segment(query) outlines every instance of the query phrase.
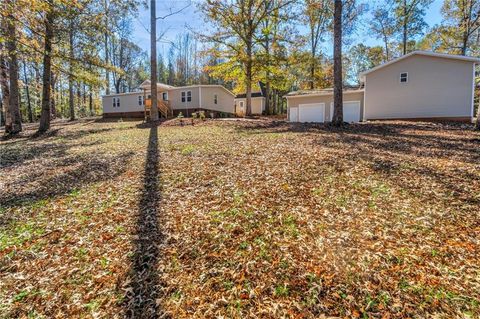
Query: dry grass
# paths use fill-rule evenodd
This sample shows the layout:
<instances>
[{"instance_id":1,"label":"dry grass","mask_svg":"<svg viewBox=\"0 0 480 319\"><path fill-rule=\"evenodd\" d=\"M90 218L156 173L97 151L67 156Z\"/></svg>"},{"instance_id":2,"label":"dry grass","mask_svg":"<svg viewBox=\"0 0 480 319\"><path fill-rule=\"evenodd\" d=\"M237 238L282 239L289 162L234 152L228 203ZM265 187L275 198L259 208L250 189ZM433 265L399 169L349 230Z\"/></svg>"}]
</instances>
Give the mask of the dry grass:
<instances>
[{"instance_id":1,"label":"dry grass","mask_svg":"<svg viewBox=\"0 0 480 319\"><path fill-rule=\"evenodd\" d=\"M469 126L397 122L352 125L342 130L321 126L294 126L280 122L261 121L214 121L183 127L166 122L156 129L134 122L93 122L58 123L50 135L34 139L27 136L0 142L0 318L96 317L249 318L318 318L332 316L350 318L480 318L480 134L471 131Z\"/></svg>"}]
</instances>

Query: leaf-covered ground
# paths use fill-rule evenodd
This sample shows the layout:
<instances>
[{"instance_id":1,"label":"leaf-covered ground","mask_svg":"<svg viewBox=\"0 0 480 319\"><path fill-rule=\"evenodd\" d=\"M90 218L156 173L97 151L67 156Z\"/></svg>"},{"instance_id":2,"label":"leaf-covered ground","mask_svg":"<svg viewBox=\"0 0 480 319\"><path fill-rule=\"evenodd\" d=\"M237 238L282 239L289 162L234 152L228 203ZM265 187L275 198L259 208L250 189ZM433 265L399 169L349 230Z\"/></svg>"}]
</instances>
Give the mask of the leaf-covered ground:
<instances>
[{"instance_id":1,"label":"leaf-covered ground","mask_svg":"<svg viewBox=\"0 0 480 319\"><path fill-rule=\"evenodd\" d=\"M342 130L321 126L297 126L269 120L247 121L209 121L192 126L180 126L168 121L152 128L137 122L106 122L89 120L70 123L58 122L47 136L31 139L29 130L21 137L0 142L0 318L7 318L123 317L142 318L168 317L179 318L480 318L480 135L470 130L470 126L423 123L394 122L352 125Z\"/></svg>"}]
</instances>

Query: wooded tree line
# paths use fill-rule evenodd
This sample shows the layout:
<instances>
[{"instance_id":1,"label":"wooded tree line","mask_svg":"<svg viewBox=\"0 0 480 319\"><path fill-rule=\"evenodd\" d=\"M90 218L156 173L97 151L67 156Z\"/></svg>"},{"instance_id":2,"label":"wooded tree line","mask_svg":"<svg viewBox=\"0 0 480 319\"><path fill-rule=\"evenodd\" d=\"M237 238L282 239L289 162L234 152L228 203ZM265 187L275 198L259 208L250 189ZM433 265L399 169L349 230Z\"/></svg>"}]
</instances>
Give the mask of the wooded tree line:
<instances>
[{"instance_id":1,"label":"wooded tree line","mask_svg":"<svg viewBox=\"0 0 480 319\"><path fill-rule=\"evenodd\" d=\"M150 77L151 64L148 52L139 47L132 35L133 22L144 0L5 0L1 2L0 45L0 81L2 109L0 121L6 124L6 133L20 132L22 122L40 121L40 132L48 130L52 117L74 118L99 113L101 94L119 93L133 91L141 82ZM155 40L167 49L157 54L156 71L158 81L172 85L207 84L220 83L237 92L246 92L249 97L260 80L266 85L268 114L281 112L280 96L293 89L317 89L334 86L334 68L333 47L335 0L207 0L197 4L208 26L203 32L187 29L173 39L164 39L160 31ZM341 5L342 83L353 85L358 83L357 73L416 49L433 50L439 52L479 56L480 52L480 0L443 0L442 23L429 27L425 21L425 13L434 0L381 0L373 6L370 1L354 0L342 0ZM366 32L377 39L382 45L369 46L354 39L358 32ZM247 100L247 113L251 106Z\"/></svg>"},{"instance_id":2,"label":"wooded tree line","mask_svg":"<svg viewBox=\"0 0 480 319\"><path fill-rule=\"evenodd\" d=\"M293 89L313 89L333 86L334 76L333 41L335 0L306 0L300 1L278 0L237 0L233 1L209 0L201 7L207 21L214 26L214 31L203 35L203 39L216 45L210 49L220 62L210 68L215 76L234 83L238 90L247 92L248 97L251 93L251 86L259 80L267 83L267 91L277 90L283 93ZM441 13L443 19L439 25L428 26L425 20L425 13L434 0L388 0L378 1L373 6L371 1L353 0L342 0L341 16L342 28L341 39L344 49L341 61L343 68L342 76L344 84L358 85L358 74L363 71L399 56L418 49L448 53L479 56L480 50L480 35L479 28L480 0L444 0ZM372 46L357 42L354 38L360 32L364 32L381 41L382 45ZM267 101L267 109L270 113L274 111ZM247 112L251 106L247 100Z\"/></svg>"}]
</instances>

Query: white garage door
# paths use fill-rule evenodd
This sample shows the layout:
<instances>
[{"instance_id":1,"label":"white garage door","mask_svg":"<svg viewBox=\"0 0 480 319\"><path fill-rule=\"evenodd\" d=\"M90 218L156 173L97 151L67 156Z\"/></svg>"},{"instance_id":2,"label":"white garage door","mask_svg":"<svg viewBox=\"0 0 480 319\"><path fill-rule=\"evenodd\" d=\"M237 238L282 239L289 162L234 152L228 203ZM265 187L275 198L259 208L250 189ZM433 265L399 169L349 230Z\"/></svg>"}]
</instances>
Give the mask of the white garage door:
<instances>
[{"instance_id":1,"label":"white garage door","mask_svg":"<svg viewBox=\"0 0 480 319\"><path fill-rule=\"evenodd\" d=\"M325 107L325 103L315 103L313 104L300 104L298 107L298 121L303 123L308 122L313 122L320 123L324 122Z\"/></svg>"},{"instance_id":2,"label":"white garage door","mask_svg":"<svg viewBox=\"0 0 480 319\"><path fill-rule=\"evenodd\" d=\"M293 107L289 108L289 121L292 122L298 122L298 107Z\"/></svg>"},{"instance_id":3,"label":"white garage door","mask_svg":"<svg viewBox=\"0 0 480 319\"><path fill-rule=\"evenodd\" d=\"M343 116L344 122L352 123L353 122L359 122L360 120L360 101L347 101L349 102L344 102L343 107ZM332 120L334 111L333 102L331 103L330 112L330 120Z\"/></svg>"}]
</instances>

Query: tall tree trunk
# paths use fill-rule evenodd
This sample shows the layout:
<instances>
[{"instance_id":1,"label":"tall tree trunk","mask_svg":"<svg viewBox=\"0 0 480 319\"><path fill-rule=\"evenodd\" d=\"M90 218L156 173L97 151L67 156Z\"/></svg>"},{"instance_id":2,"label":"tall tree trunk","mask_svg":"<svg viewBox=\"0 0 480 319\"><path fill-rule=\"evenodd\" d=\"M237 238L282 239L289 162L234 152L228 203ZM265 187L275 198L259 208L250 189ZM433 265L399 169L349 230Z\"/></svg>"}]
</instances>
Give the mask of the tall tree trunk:
<instances>
[{"instance_id":1,"label":"tall tree trunk","mask_svg":"<svg viewBox=\"0 0 480 319\"><path fill-rule=\"evenodd\" d=\"M270 38L268 34L266 34L265 39L265 44L266 61L267 63L266 68L266 73L265 94L265 113L268 115L272 113L270 105L271 104L270 95L270 42ZM268 18L265 26L267 30L269 27L269 21ZM267 10L270 6L270 3L266 0Z\"/></svg>"},{"instance_id":2,"label":"tall tree trunk","mask_svg":"<svg viewBox=\"0 0 480 319\"><path fill-rule=\"evenodd\" d=\"M86 86L84 82L82 84L82 105L85 111L85 114L87 114L86 110L87 106L87 97Z\"/></svg>"},{"instance_id":3,"label":"tall tree trunk","mask_svg":"<svg viewBox=\"0 0 480 319\"><path fill-rule=\"evenodd\" d=\"M56 107L55 92L55 88L56 78L53 72L51 74L51 114L52 118L55 118L57 115Z\"/></svg>"},{"instance_id":4,"label":"tall tree trunk","mask_svg":"<svg viewBox=\"0 0 480 319\"><path fill-rule=\"evenodd\" d=\"M89 106L90 116L93 116L94 115L93 110L93 97L92 86L90 86L89 89Z\"/></svg>"},{"instance_id":5,"label":"tall tree trunk","mask_svg":"<svg viewBox=\"0 0 480 319\"><path fill-rule=\"evenodd\" d=\"M8 2L10 6L8 16L6 20L8 37L6 43L8 53L9 61L10 92L9 108L10 108L11 123L12 125L10 133L12 134L16 134L22 131L21 118L19 102L19 87L18 83L19 77L18 61L17 57L16 34L16 30L14 18L12 12L14 4L13 1L9 0Z\"/></svg>"},{"instance_id":6,"label":"tall tree trunk","mask_svg":"<svg viewBox=\"0 0 480 319\"><path fill-rule=\"evenodd\" d=\"M476 121L475 126L474 125L475 130L480 131L480 106L478 106L477 113L477 117Z\"/></svg>"},{"instance_id":7,"label":"tall tree trunk","mask_svg":"<svg viewBox=\"0 0 480 319\"><path fill-rule=\"evenodd\" d=\"M64 117L66 113L65 110L65 108L63 96L64 95L63 92L62 87L63 89L63 83L61 74L59 74L58 85L57 90L58 94L58 98L60 107L61 116Z\"/></svg>"},{"instance_id":8,"label":"tall tree trunk","mask_svg":"<svg viewBox=\"0 0 480 319\"><path fill-rule=\"evenodd\" d=\"M342 4L342 0L335 0L334 17L334 112L332 121L332 125L339 126L343 125L343 90L342 67Z\"/></svg>"},{"instance_id":9,"label":"tall tree trunk","mask_svg":"<svg viewBox=\"0 0 480 319\"><path fill-rule=\"evenodd\" d=\"M278 114L278 105L277 94L277 90L274 89L272 93L273 107L273 115Z\"/></svg>"},{"instance_id":10,"label":"tall tree trunk","mask_svg":"<svg viewBox=\"0 0 480 319\"><path fill-rule=\"evenodd\" d=\"M151 12L151 71L151 102L150 121L158 121L159 118L157 100L157 56L156 43L157 45L156 38L156 7L155 0L150 0Z\"/></svg>"},{"instance_id":11,"label":"tall tree trunk","mask_svg":"<svg viewBox=\"0 0 480 319\"><path fill-rule=\"evenodd\" d=\"M107 67L105 71L106 89L106 95L110 95L110 73L108 69L109 59L108 38L108 30L110 26L109 25L108 19L109 13L109 5L108 0L104 0L105 23L104 41L105 57L105 63Z\"/></svg>"},{"instance_id":12,"label":"tall tree trunk","mask_svg":"<svg viewBox=\"0 0 480 319\"><path fill-rule=\"evenodd\" d=\"M462 42L461 55L466 56L467 51L468 47L469 32L470 32L467 27L467 30L465 30L463 35L462 38Z\"/></svg>"},{"instance_id":13,"label":"tall tree trunk","mask_svg":"<svg viewBox=\"0 0 480 319\"><path fill-rule=\"evenodd\" d=\"M311 90L313 90L315 86L315 77L316 59L315 61L316 56L316 52L315 29L314 25L310 22L310 34L311 54L310 73L310 77L309 86Z\"/></svg>"},{"instance_id":14,"label":"tall tree trunk","mask_svg":"<svg viewBox=\"0 0 480 319\"><path fill-rule=\"evenodd\" d=\"M311 79L309 85L311 90L313 90L315 86L315 80L314 82L315 74L315 68L316 68L314 59L316 58L312 57L312 60L310 70L310 77Z\"/></svg>"},{"instance_id":15,"label":"tall tree trunk","mask_svg":"<svg viewBox=\"0 0 480 319\"><path fill-rule=\"evenodd\" d=\"M5 120L4 113L5 115L4 111L3 102L0 98L0 127L5 125Z\"/></svg>"},{"instance_id":16,"label":"tall tree trunk","mask_svg":"<svg viewBox=\"0 0 480 319\"><path fill-rule=\"evenodd\" d=\"M69 73L68 77L69 97L69 113L70 121L74 121L75 119L74 96L74 90L73 75L74 69L73 71L74 49L74 32L73 21L71 21L69 27Z\"/></svg>"},{"instance_id":17,"label":"tall tree trunk","mask_svg":"<svg viewBox=\"0 0 480 319\"><path fill-rule=\"evenodd\" d=\"M27 110L29 122L32 123L33 121L33 115L31 103L31 99L30 94L29 85L26 67L26 62L24 62L23 65L24 77L26 93L27 103Z\"/></svg>"},{"instance_id":18,"label":"tall tree trunk","mask_svg":"<svg viewBox=\"0 0 480 319\"><path fill-rule=\"evenodd\" d=\"M10 113L9 103L10 97L10 90L9 86L8 69L7 62L4 53L3 43L0 40L0 83L2 91L2 107L4 111L4 115L5 131L6 133L10 133L12 125Z\"/></svg>"},{"instance_id":19,"label":"tall tree trunk","mask_svg":"<svg viewBox=\"0 0 480 319\"><path fill-rule=\"evenodd\" d=\"M385 47L386 58L384 62L388 62L390 59L389 49L388 44L388 39L385 35L384 37L384 41Z\"/></svg>"},{"instance_id":20,"label":"tall tree trunk","mask_svg":"<svg viewBox=\"0 0 480 319\"><path fill-rule=\"evenodd\" d=\"M248 41L247 43L246 52L246 84L246 115L249 116L252 114L251 102L252 84L252 41Z\"/></svg>"},{"instance_id":21,"label":"tall tree trunk","mask_svg":"<svg viewBox=\"0 0 480 319\"><path fill-rule=\"evenodd\" d=\"M475 125L475 130L480 131L480 106L478 106L477 113L477 117Z\"/></svg>"},{"instance_id":22,"label":"tall tree trunk","mask_svg":"<svg viewBox=\"0 0 480 319\"><path fill-rule=\"evenodd\" d=\"M80 118L82 115L82 113L84 109L82 104L81 95L81 86L79 82L77 80L76 96L77 106L79 106L80 112Z\"/></svg>"},{"instance_id":23,"label":"tall tree trunk","mask_svg":"<svg viewBox=\"0 0 480 319\"><path fill-rule=\"evenodd\" d=\"M46 15L45 24L45 32L43 64L43 74L42 105L40 123L38 131L40 133L47 131L50 127L50 96L51 86L50 82L51 78L51 61L52 45L54 16L53 15L53 1L49 0L48 2L50 5L49 9Z\"/></svg>"},{"instance_id":24,"label":"tall tree trunk","mask_svg":"<svg viewBox=\"0 0 480 319\"><path fill-rule=\"evenodd\" d=\"M270 75L268 71L267 74L267 81L265 84L265 112L268 116L269 115L273 112L271 109L271 94L270 81L269 77Z\"/></svg>"},{"instance_id":25,"label":"tall tree trunk","mask_svg":"<svg viewBox=\"0 0 480 319\"><path fill-rule=\"evenodd\" d=\"M118 94L120 93L120 87L121 83L120 79L117 81L114 80L115 93Z\"/></svg>"}]
</instances>

